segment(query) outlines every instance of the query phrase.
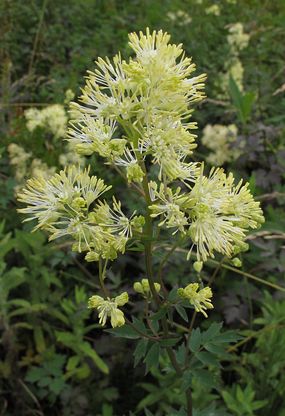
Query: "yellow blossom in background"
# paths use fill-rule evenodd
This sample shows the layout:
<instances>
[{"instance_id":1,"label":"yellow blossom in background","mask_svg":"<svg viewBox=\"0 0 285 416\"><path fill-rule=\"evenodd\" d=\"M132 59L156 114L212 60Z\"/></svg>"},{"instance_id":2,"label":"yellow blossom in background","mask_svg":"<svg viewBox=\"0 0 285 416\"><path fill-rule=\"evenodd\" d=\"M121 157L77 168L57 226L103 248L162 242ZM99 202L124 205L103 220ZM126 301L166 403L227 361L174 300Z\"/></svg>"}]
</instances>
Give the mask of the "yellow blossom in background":
<instances>
[{"instance_id":1,"label":"yellow blossom in background","mask_svg":"<svg viewBox=\"0 0 285 416\"><path fill-rule=\"evenodd\" d=\"M205 13L207 14L211 14L216 16L220 16L221 11L219 5L217 4L215 4L205 9Z\"/></svg>"},{"instance_id":2,"label":"yellow blossom in background","mask_svg":"<svg viewBox=\"0 0 285 416\"><path fill-rule=\"evenodd\" d=\"M47 179L55 173L55 167L50 167L40 159L34 158L31 152L26 152L24 148L14 143L8 144L8 152L11 166L13 167L15 174L15 178L17 183L14 188L15 194L17 194L21 190L25 183L28 177L37 177L41 176Z\"/></svg>"},{"instance_id":3,"label":"yellow blossom in background","mask_svg":"<svg viewBox=\"0 0 285 416\"><path fill-rule=\"evenodd\" d=\"M237 137L238 133L237 126L233 124L227 125L218 125L220 124L212 125L208 124L203 130L203 133L201 141L204 146L211 150L211 153L205 158L211 165L220 166L227 162L230 162L237 159L241 155L245 142L237 144Z\"/></svg>"},{"instance_id":4,"label":"yellow blossom in background","mask_svg":"<svg viewBox=\"0 0 285 416\"><path fill-rule=\"evenodd\" d=\"M59 155L59 164L64 167L70 165L76 165L84 168L86 161L87 160L74 151L73 147L68 143L67 144L65 148L65 152Z\"/></svg>"},{"instance_id":5,"label":"yellow blossom in background","mask_svg":"<svg viewBox=\"0 0 285 416\"><path fill-rule=\"evenodd\" d=\"M248 46L250 35L245 33L244 34L243 24L239 22L230 25L229 29L229 33L227 37L227 40L231 48L232 54L236 54L243 49Z\"/></svg>"},{"instance_id":6,"label":"yellow blossom in background","mask_svg":"<svg viewBox=\"0 0 285 416\"><path fill-rule=\"evenodd\" d=\"M167 17L169 20L170 21L178 25L179 26L185 26L191 23L192 21L192 19L190 15L186 12L182 10L178 10L176 11L171 11L167 13Z\"/></svg>"},{"instance_id":7,"label":"yellow blossom in background","mask_svg":"<svg viewBox=\"0 0 285 416\"><path fill-rule=\"evenodd\" d=\"M189 300L190 304L194 306L196 312L201 312L207 319L208 315L205 311L208 309L213 309L214 305L210 302L213 295L210 287L206 287L200 290L199 289L199 283L193 283L183 288L179 288L177 292L181 298Z\"/></svg>"},{"instance_id":8,"label":"yellow blossom in background","mask_svg":"<svg viewBox=\"0 0 285 416\"><path fill-rule=\"evenodd\" d=\"M242 63L238 57L234 57L229 60L225 65L225 70L226 72L220 75L219 78L218 83L219 87L222 91L227 92L229 87L228 88L229 84L230 77L233 78L238 87L240 91L243 91L243 79L244 69Z\"/></svg>"},{"instance_id":9,"label":"yellow blossom in background","mask_svg":"<svg viewBox=\"0 0 285 416\"><path fill-rule=\"evenodd\" d=\"M64 102L65 104L69 104L74 98L75 96L74 92L70 89L69 89L65 91L65 97Z\"/></svg>"},{"instance_id":10,"label":"yellow blossom in background","mask_svg":"<svg viewBox=\"0 0 285 416\"><path fill-rule=\"evenodd\" d=\"M56 138L64 137L65 136L68 119L65 110L63 106L59 104L54 104L46 107L42 109L31 108L25 111L25 117L27 121L26 125L29 131L33 132L38 127L44 128L51 132L54 136Z\"/></svg>"},{"instance_id":11,"label":"yellow blossom in background","mask_svg":"<svg viewBox=\"0 0 285 416\"><path fill-rule=\"evenodd\" d=\"M12 143L8 145L8 151L10 162L10 163L15 169L15 177L18 182L21 183L25 177L27 173L28 169L28 162L32 156L31 152L26 152L24 148L14 143Z\"/></svg>"},{"instance_id":12,"label":"yellow blossom in background","mask_svg":"<svg viewBox=\"0 0 285 416\"><path fill-rule=\"evenodd\" d=\"M88 308L94 309L98 310L99 321L100 325L105 326L108 318L110 318L112 328L123 326L125 324L125 320L124 313L118 307L124 306L128 301L128 292L123 292L122 294L116 297L111 299L109 298L105 299L101 296L95 295L90 298L88 302Z\"/></svg>"},{"instance_id":13,"label":"yellow blossom in background","mask_svg":"<svg viewBox=\"0 0 285 416\"><path fill-rule=\"evenodd\" d=\"M239 57L240 51L244 49L249 44L250 35L245 33L243 27L242 23L238 22L229 25L228 29L229 33L227 37L227 41L230 47L230 55L229 59L225 62L224 69L224 73L219 76L216 84L223 93L223 94L227 93L228 89L229 81L230 77L232 77L241 91L243 91L243 77L244 69L241 61ZM219 95L219 97L223 98L223 95Z\"/></svg>"}]
</instances>

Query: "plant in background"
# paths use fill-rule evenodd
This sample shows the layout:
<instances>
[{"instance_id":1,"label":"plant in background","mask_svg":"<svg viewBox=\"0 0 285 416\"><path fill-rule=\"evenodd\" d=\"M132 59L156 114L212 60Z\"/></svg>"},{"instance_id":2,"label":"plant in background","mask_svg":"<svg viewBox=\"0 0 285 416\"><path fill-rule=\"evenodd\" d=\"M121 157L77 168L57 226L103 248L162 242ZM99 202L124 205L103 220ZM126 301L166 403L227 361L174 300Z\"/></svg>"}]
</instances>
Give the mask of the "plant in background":
<instances>
[{"instance_id":1,"label":"plant in background","mask_svg":"<svg viewBox=\"0 0 285 416\"><path fill-rule=\"evenodd\" d=\"M203 130L203 135L201 141L204 146L211 150L210 154L206 158L207 162L216 166L222 165L228 162L234 161L240 156L245 145L244 141L238 142L238 132L236 124L231 124L227 126L218 124L213 125L207 124Z\"/></svg>"},{"instance_id":2,"label":"plant in background","mask_svg":"<svg viewBox=\"0 0 285 416\"><path fill-rule=\"evenodd\" d=\"M111 186L106 185L103 180L91 175L89 170L72 165L47 180L43 178L30 179L18 199L28 206L18 210L38 222L35 229L41 228L50 234L50 241L63 236L72 239L74 252L85 253L86 261L97 262L101 292L90 297L88 306L98 311L100 324L105 325L110 318L113 329L108 331L117 336L130 337L138 340L135 352L135 364L144 361L147 371L159 367L168 373L167 383L186 395L166 410L172 414L193 415L193 406L191 392L192 380L201 380L217 388L218 382L215 378L227 344L237 339L237 335L222 331L221 325L213 323L207 330L193 329L197 313L206 318L213 308L215 303L210 285L204 285L200 272L204 263L218 253L233 259L242 251L247 249L245 238L249 230L257 228L264 220L259 203L254 201L247 184L236 183L232 174L226 175L222 168L213 168L207 177L204 165L189 160L196 146L194 130L197 124L191 120L193 104L203 99L205 75L191 76L196 67L183 52L182 45L169 44L170 36L166 33L146 30L146 34L129 34L129 44L136 55L125 62L119 53L112 60L99 58L96 69L89 73L79 104L73 104L73 120L68 131L69 142L79 154L88 156L96 153L125 178L126 182L138 196L141 206L139 213L125 214L123 208L127 201L107 200ZM144 317L129 317L127 292L109 293L107 285L109 263L128 250L140 251L143 246L145 261L145 278L133 287L146 304ZM165 288L163 275L153 264L153 253L159 244L167 240L172 248L166 252L161 267L177 247L187 247L187 260L194 260L193 266L198 276L196 282L189 282L185 288ZM188 323L188 315L192 314L190 326L181 334L175 321L175 309Z\"/></svg>"},{"instance_id":3,"label":"plant in background","mask_svg":"<svg viewBox=\"0 0 285 416\"><path fill-rule=\"evenodd\" d=\"M230 49L230 53L229 60L224 64L224 68L225 72L220 76L218 84L223 94L227 93L228 89L229 80L232 78L240 91L243 91L243 80L244 68L241 61L239 56L241 51L248 46L250 35L244 33L244 29L242 23L237 22L228 26L229 33L227 37L227 41ZM223 95L220 96L223 97Z\"/></svg>"},{"instance_id":4,"label":"plant in background","mask_svg":"<svg viewBox=\"0 0 285 416\"><path fill-rule=\"evenodd\" d=\"M53 175L56 171L56 166L50 166L45 161L46 156L51 150L55 153L59 153L62 149L58 149L59 141L59 139L65 138L68 121L68 114L64 106L59 104L49 105L40 110L36 108L32 107L25 111L26 128L30 135L35 132L37 135L37 143L39 143L41 138L44 142L44 154L40 158L35 156L31 150L32 146L27 153L22 138L20 144L14 143L10 143L7 147L9 160L14 172L16 183L14 190L16 195L25 184L28 177L44 177L47 179ZM54 161L58 165L65 166L72 163L84 166L84 158L74 152L69 143L65 143L63 153L57 154ZM64 103L69 104L74 95L71 90L67 90L65 95L66 97Z\"/></svg>"}]
</instances>

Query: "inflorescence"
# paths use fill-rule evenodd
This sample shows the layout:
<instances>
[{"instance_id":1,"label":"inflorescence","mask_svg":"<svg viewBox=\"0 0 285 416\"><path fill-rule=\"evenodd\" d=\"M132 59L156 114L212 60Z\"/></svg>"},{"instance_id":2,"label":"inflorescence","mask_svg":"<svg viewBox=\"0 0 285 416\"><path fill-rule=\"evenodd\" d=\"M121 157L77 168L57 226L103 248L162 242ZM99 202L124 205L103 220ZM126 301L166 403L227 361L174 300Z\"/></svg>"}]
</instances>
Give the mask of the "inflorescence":
<instances>
[{"instance_id":1,"label":"inflorescence","mask_svg":"<svg viewBox=\"0 0 285 416\"><path fill-rule=\"evenodd\" d=\"M240 181L236 185L232 174L226 175L222 168L213 168L207 177L203 164L191 161L190 157L196 147L196 135L192 132L198 127L191 119L193 110L192 105L204 98L204 83L206 75L191 76L196 69L190 58L186 57L181 45L170 44L170 35L161 31L151 33L147 28L146 33L129 34L129 44L135 55L126 62L119 53L112 60L99 58L95 70L89 73L79 103L72 103L72 119L68 133L69 143L78 154L89 156L95 153L105 160L106 164L113 166L123 174L128 182L145 195L148 191L148 209L159 227L169 230L189 242L188 260L195 251L199 266L217 252L232 258L239 252L248 249L245 240L247 231L258 227L264 220L259 203L254 201L247 184ZM123 213L120 201L114 198L111 204L101 198L111 187L95 176L90 176L88 171L72 165L48 179L40 178L28 180L27 188L19 195L19 200L28 206L19 210L39 222L35 229L41 228L50 232L50 240L67 235L74 240L73 249L79 252L86 252L86 261L114 260L119 253L124 253L129 239L143 231L145 218L134 214L129 217ZM106 323L106 317L110 316L113 327L124 323L117 298L105 300L96 296L90 299L90 306L99 309L101 324ZM180 291L180 295L188 298L196 310L205 314L205 308L211 308L211 291L189 285ZM147 286L142 282L137 284L135 289L147 297ZM147 177L151 173L151 180Z\"/></svg>"}]
</instances>

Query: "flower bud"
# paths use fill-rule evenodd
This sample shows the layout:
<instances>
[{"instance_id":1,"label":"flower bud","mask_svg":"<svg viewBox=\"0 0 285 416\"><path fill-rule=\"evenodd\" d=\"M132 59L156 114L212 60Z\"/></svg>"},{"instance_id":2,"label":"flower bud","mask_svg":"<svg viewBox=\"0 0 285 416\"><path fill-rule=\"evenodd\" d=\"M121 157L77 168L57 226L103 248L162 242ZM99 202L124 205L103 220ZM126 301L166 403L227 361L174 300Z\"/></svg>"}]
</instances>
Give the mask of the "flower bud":
<instances>
[{"instance_id":1,"label":"flower bud","mask_svg":"<svg viewBox=\"0 0 285 416\"><path fill-rule=\"evenodd\" d=\"M87 253L85 257L85 260L88 262L98 261L99 260L99 256L98 253L91 251Z\"/></svg>"},{"instance_id":2,"label":"flower bud","mask_svg":"<svg viewBox=\"0 0 285 416\"><path fill-rule=\"evenodd\" d=\"M127 303L129 299L128 294L127 292L123 292L123 293L115 298L115 302L116 302L118 306L123 306Z\"/></svg>"},{"instance_id":3,"label":"flower bud","mask_svg":"<svg viewBox=\"0 0 285 416\"><path fill-rule=\"evenodd\" d=\"M195 261L197 262L194 262L193 266L194 270L198 273L200 273L203 267L203 262L199 261Z\"/></svg>"},{"instance_id":4,"label":"flower bud","mask_svg":"<svg viewBox=\"0 0 285 416\"><path fill-rule=\"evenodd\" d=\"M242 266L242 262L239 258L235 257L237 258L233 258L231 261L231 262L234 266L238 268Z\"/></svg>"},{"instance_id":5,"label":"flower bud","mask_svg":"<svg viewBox=\"0 0 285 416\"><path fill-rule=\"evenodd\" d=\"M134 291L138 293L143 294L143 290L142 285L140 282L135 282L133 286Z\"/></svg>"}]
</instances>

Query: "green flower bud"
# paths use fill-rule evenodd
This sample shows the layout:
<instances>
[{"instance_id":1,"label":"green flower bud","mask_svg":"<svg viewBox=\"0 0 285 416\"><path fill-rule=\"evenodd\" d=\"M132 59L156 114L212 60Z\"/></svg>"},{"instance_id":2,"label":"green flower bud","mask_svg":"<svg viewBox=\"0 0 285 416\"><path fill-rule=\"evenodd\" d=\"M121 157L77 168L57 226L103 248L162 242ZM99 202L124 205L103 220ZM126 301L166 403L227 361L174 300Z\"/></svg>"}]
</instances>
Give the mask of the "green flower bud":
<instances>
[{"instance_id":1,"label":"green flower bud","mask_svg":"<svg viewBox=\"0 0 285 416\"><path fill-rule=\"evenodd\" d=\"M193 266L194 270L198 273L200 273L203 267L203 262L199 261L195 261L197 262L194 262Z\"/></svg>"},{"instance_id":2,"label":"green flower bud","mask_svg":"<svg viewBox=\"0 0 285 416\"><path fill-rule=\"evenodd\" d=\"M92 147L92 145L88 144L76 144L75 147L76 152L80 155L84 156L88 156L92 155L94 151Z\"/></svg>"},{"instance_id":3,"label":"green flower bud","mask_svg":"<svg viewBox=\"0 0 285 416\"><path fill-rule=\"evenodd\" d=\"M133 286L133 287L136 292L141 294L145 297L149 297L151 294L150 286L149 283L148 279L142 279L141 282L135 282ZM160 290L161 289L161 285L159 283L155 282L154 283L155 291L158 293Z\"/></svg>"},{"instance_id":4,"label":"green flower bud","mask_svg":"<svg viewBox=\"0 0 285 416\"><path fill-rule=\"evenodd\" d=\"M239 268L240 267L242 266L242 262L239 258L235 257L237 258L233 258L231 261L231 262L234 266Z\"/></svg>"},{"instance_id":5,"label":"green flower bud","mask_svg":"<svg viewBox=\"0 0 285 416\"><path fill-rule=\"evenodd\" d=\"M71 205L74 209L79 210L82 208L84 208L86 206L86 202L84 198L80 197L78 197L73 200Z\"/></svg>"},{"instance_id":6,"label":"green flower bud","mask_svg":"<svg viewBox=\"0 0 285 416\"><path fill-rule=\"evenodd\" d=\"M134 231L137 232L142 232L142 229L145 224L145 219L142 215L134 217L131 221L131 226L132 226Z\"/></svg>"},{"instance_id":7,"label":"green flower bud","mask_svg":"<svg viewBox=\"0 0 285 416\"><path fill-rule=\"evenodd\" d=\"M133 286L134 291L138 293L142 294L144 293L142 285L140 282L135 282Z\"/></svg>"},{"instance_id":8,"label":"green flower bud","mask_svg":"<svg viewBox=\"0 0 285 416\"><path fill-rule=\"evenodd\" d=\"M115 302L116 302L118 306L123 306L127 303L129 299L128 294L127 292L123 292L123 293L115 298Z\"/></svg>"},{"instance_id":9,"label":"green flower bud","mask_svg":"<svg viewBox=\"0 0 285 416\"><path fill-rule=\"evenodd\" d=\"M88 262L99 261L99 257L98 253L91 251L87 253L85 257L85 260Z\"/></svg>"},{"instance_id":10,"label":"green flower bud","mask_svg":"<svg viewBox=\"0 0 285 416\"><path fill-rule=\"evenodd\" d=\"M88 301L88 308L96 308L101 305L104 300L103 298L97 295L93 295L95 296L90 297Z\"/></svg>"},{"instance_id":11,"label":"green flower bud","mask_svg":"<svg viewBox=\"0 0 285 416\"><path fill-rule=\"evenodd\" d=\"M143 181L144 173L140 166L137 164L130 164L127 168L127 178L130 183L132 181L137 182L141 182Z\"/></svg>"}]
</instances>

